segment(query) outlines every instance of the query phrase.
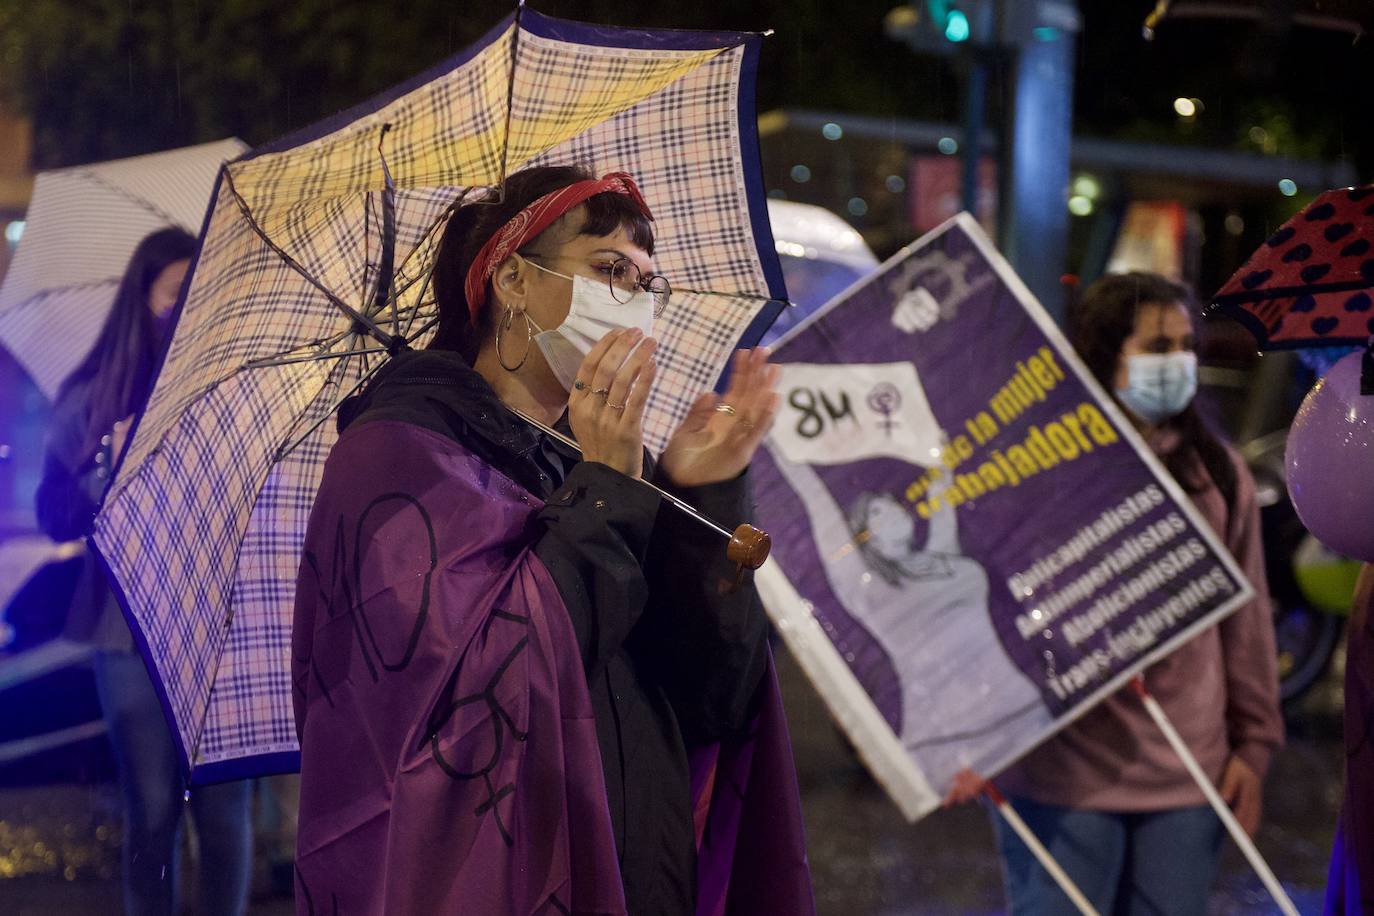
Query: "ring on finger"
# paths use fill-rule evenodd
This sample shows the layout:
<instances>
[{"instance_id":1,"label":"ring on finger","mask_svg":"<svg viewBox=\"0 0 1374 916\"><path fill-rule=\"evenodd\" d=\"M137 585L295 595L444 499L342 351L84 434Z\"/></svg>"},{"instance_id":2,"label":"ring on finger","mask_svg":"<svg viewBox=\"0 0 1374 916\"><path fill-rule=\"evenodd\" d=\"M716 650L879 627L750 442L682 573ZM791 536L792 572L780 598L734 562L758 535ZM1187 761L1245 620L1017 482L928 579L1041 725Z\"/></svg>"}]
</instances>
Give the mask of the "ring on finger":
<instances>
[{"instance_id":1,"label":"ring on finger","mask_svg":"<svg viewBox=\"0 0 1374 916\"><path fill-rule=\"evenodd\" d=\"M715 406L714 411L732 416L738 415L735 407L727 403L722 403Z\"/></svg>"},{"instance_id":2,"label":"ring on finger","mask_svg":"<svg viewBox=\"0 0 1374 916\"><path fill-rule=\"evenodd\" d=\"M596 388L591 390L591 394L599 396L605 400L611 391L607 388Z\"/></svg>"},{"instance_id":3,"label":"ring on finger","mask_svg":"<svg viewBox=\"0 0 1374 916\"><path fill-rule=\"evenodd\" d=\"M619 404L621 405L611 404L608 400L605 405L612 410L622 411L626 408L627 404Z\"/></svg>"},{"instance_id":4,"label":"ring on finger","mask_svg":"<svg viewBox=\"0 0 1374 916\"><path fill-rule=\"evenodd\" d=\"M588 383L580 379L575 381L574 386L575 389L580 391L588 388Z\"/></svg>"}]
</instances>

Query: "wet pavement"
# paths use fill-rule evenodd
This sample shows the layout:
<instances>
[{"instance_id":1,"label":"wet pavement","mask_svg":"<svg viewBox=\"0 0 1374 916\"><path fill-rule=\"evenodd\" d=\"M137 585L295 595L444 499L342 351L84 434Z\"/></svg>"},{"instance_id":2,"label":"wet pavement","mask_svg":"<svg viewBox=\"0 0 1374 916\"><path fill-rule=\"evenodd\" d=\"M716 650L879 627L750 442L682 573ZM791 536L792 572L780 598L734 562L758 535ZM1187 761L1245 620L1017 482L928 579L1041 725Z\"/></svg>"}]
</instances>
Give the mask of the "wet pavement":
<instances>
[{"instance_id":1,"label":"wet pavement","mask_svg":"<svg viewBox=\"0 0 1374 916\"><path fill-rule=\"evenodd\" d=\"M800 776L818 909L821 916L888 916L1003 913L1005 907L988 814L975 805L936 813L914 825L907 824L841 741L823 706L786 657L779 661ZM119 808L110 783L67 784L0 788L0 912L9 916L119 915ZM1340 797L1340 659L1334 671L1289 717L1289 744L1276 760L1267 781L1265 821L1258 845L1303 914L1319 914L1328 853ZM1210 903L1213 916L1277 912L1242 858L1228 843L1221 876ZM289 897L272 893L265 857L260 857L252 916L285 916L293 911Z\"/></svg>"},{"instance_id":2,"label":"wet pavement","mask_svg":"<svg viewBox=\"0 0 1374 916\"><path fill-rule=\"evenodd\" d=\"M910 826L878 786L871 780L831 726L825 708L787 658L779 663L799 773L818 911L823 916L944 916L1006 912L990 817L979 805L939 811ZM1274 761L1266 783L1265 820L1257 840L1258 847L1302 914L1320 914L1328 857L1341 796L1340 658L1327 678L1289 714L1287 745ZM1210 903L1210 916L1234 916L1279 912L1241 855L1228 840L1218 881Z\"/></svg>"}]
</instances>

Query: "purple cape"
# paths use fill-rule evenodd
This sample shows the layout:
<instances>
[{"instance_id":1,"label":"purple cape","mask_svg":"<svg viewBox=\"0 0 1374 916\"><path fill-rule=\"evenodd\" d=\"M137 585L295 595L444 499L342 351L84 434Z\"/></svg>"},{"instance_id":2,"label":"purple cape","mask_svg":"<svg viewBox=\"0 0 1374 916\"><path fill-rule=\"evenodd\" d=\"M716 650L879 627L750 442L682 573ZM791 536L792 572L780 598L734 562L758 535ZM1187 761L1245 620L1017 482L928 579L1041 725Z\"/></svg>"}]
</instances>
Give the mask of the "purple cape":
<instances>
[{"instance_id":1,"label":"purple cape","mask_svg":"<svg viewBox=\"0 0 1374 916\"><path fill-rule=\"evenodd\" d=\"M405 423L377 421L346 430L330 455L308 528L297 589L293 641L293 695L303 755L297 862L298 914L623 914L626 910L588 690L569 617L550 575L531 550L537 499L447 437ZM692 750L692 789L698 829L698 914L813 914L795 771L771 662L753 727L745 739Z\"/></svg>"},{"instance_id":2,"label":"purple cape","mask_svg":"<svg viewBox=\"0 0 1374 916\"><path fill-rule=\"evenodd\" d=\"M1344 730L1346 754L1344 801L1334 847L1328 882L1325 913L1374 915L1374 565L1366 564L1361 572L1348 629L1344 717Z\"/></svg>"}]
</instances>

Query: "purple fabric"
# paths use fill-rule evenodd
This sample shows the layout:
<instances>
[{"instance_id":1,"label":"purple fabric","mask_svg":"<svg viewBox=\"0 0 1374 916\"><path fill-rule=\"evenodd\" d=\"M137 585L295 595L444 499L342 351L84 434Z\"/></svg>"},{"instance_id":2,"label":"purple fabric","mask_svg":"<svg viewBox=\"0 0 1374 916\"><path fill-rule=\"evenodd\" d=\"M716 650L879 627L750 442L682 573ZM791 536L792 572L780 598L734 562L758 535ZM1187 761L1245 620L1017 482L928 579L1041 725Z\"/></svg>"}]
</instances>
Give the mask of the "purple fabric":
<instances>
[{"instance_id":1,"label":"purple fabric","mask_svg":"<svg viewBox=\"0 0 1374 916\"><path fill-rule=\"evenodd\" d=\"M697 916L808 916L815 913L793 755L771 656L762 686L759 711L750 735L743 741L702 750L693 755L693 798L710 763L712 793L699 846Z\"/></svg>"},{"instance_id":2,"label":"purple fabric","mask_svg":"<svg viewBox=\"0 0 1374 916\"><path fill-rule=\"evenodd\" d=\"M620 914L625 908L591 706L570 620L549 574L530 549L539 500L447 438L410 424L372 421L344 432L329 459L309 526L297 592L293 646L294 694L303 754L297 861L298 914ZM711 791L701 852L700 913L812 913L795 777L775 681L770 668L755 730L746 741L704 755L692 788ZM756 908L748 894L771 898Z\"/></svg>"},{"instance_id":3,"label":"purple fabric","mask_svg":"<svg viewBox=\"0 0 1374 916\"><path fill-rule=\"evenodd\" d=\"M1374 914L1374 564L1366 564L1361 572L1348 629L1344 718L1346 754L1345 796L1334 847L1328 883L1325 910L1329 914Z\"/></svg>"}]
</instances>

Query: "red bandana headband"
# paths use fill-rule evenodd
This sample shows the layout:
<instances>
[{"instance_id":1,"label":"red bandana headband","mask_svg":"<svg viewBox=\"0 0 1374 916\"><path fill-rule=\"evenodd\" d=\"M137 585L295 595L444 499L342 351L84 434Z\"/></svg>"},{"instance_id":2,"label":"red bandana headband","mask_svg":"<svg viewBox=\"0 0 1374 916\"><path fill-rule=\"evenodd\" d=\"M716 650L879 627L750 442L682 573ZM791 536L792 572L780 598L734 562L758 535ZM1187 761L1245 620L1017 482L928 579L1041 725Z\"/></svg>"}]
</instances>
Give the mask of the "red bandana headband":
<instances>
[{"instance_id":1,"label":"red bandana headband","mask_svg":"<svg viewBox=\"0 0 1374 916\"><path fill-rule=\"evenodd\" d=\"M609 192L622 194L630 198L646 218L652 221L653 217L633 178L625 172L612 172L599 179L584 180L542 196L517 214L488 240L477 254L466 276L465 293L473 323L487 299L487 284L502 261L541 233L562 216L594 195Z\"/></svg>"}]
</instances>

